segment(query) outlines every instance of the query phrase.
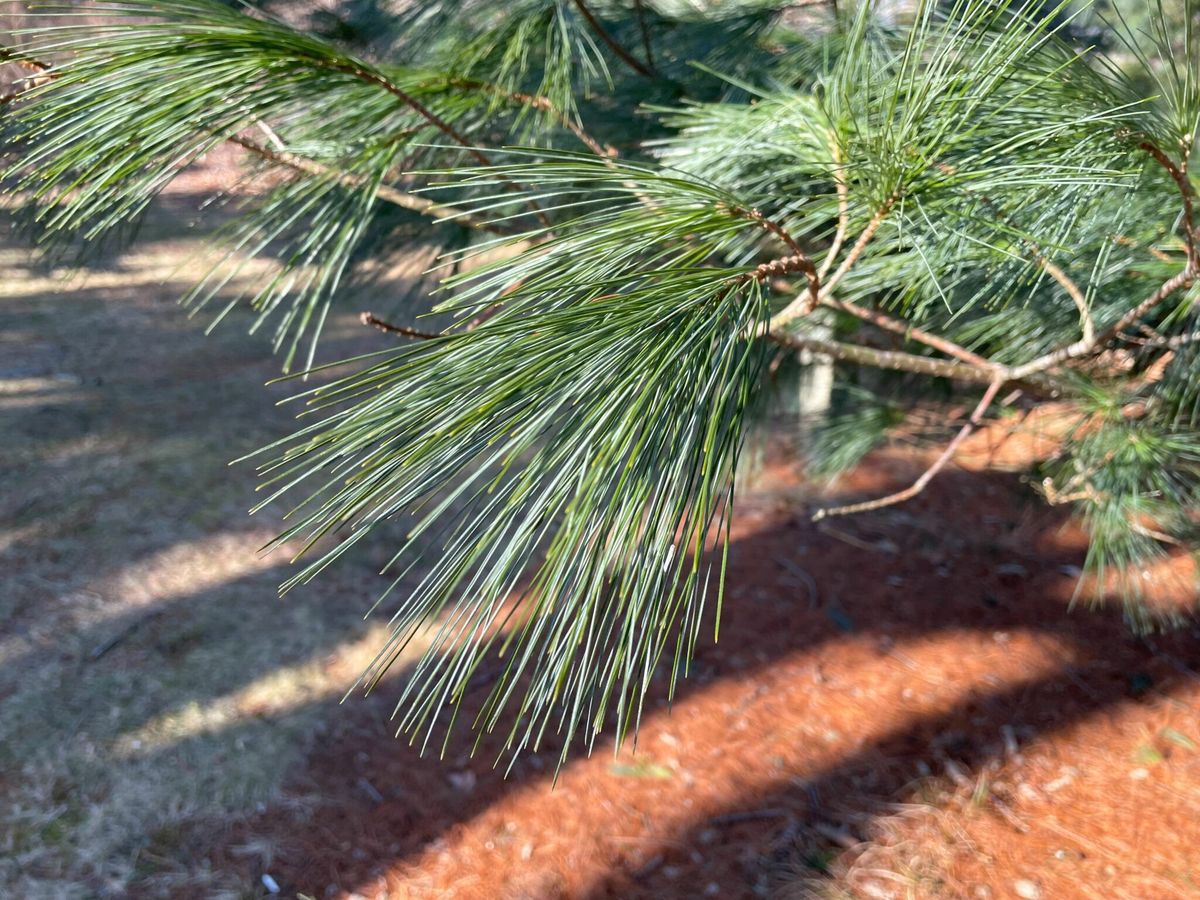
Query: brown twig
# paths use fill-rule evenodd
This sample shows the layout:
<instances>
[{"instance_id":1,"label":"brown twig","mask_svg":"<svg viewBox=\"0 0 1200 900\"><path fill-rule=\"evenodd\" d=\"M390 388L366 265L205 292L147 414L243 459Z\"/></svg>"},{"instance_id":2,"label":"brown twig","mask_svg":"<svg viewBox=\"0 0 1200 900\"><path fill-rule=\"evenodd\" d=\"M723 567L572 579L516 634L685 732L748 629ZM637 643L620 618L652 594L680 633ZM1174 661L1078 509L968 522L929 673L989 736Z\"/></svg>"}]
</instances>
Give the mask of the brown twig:
<instances>
[{"instance_id":1,"label":"brown twig","mask_svg":"<svg viewBox=\"0 0 1200 900\"><path fill-rule=\"evenodd\" d=\"M380 200L411 211L444 219L451 219L467 226L503 235L512 233L455 207L441 204L423 197L402 191L390 185L382 184L377 187L376 194ZM316 177L332 177L349 187L363 187L370 183L368 179L348 173L339 172L325 164L282 150L271 148L244 137L236 135L228 138L230 142L270 162Z\"/></svg>"},{"instance_id":2,"label":"brown twig","mask_svg":"<svg viewBox=\"0 0 1200 900\"><path fill-rule=\"evenodd\" d=\"M434 340L442 338L446 335L418 330L407 326L397 325L381 319L370 312L362 312L359 319L364 325L373 327L383 332L423 340Z\"/></svg>"},{"instance_id":3,"label":"brown twig","mask_svg":"<svg viewBox=\"0 0 1200 900\"><path fill-rule=\"evenodd\" d=\"M1112 239L1117 245L1128 247L1135 249L1143 249L1159 261L1168 262L1173 262L1174 260L1170 254L1156 247L1145 247L1134 239L1124 235L1113 235Z\"/></svg>"},{"instance_id":4,"label":"brown twig","mask_svg":"<svg viewBox=\"0 0 1200 900\"><path fill-rule=\"evenodd\" d=\"M548 97L522 92L510 92L487 82L470 79L451 78L444 81L447 85L494 94L515 103L548 113L552 115L611 170L619 173L620 169L616 160L619 154L613 146L602 144L587 131L578 120L558 109ZM645 207L653 209L659 205L639 189L633 181L625 180L622 185L636 196Z\"/></svg>"},{"instance_id":5,"label":"brown twig","mask_svg":"<svg viewBox=\"0 0 1200 900\"><path fill-rule=\"evenodd\" d=\"M838 232L821 269L809 275L810 298L800 307L794 302L772 319L771 326L773 330L800 315L809 313L817 303L842 311L885 330L924 344L969 365L995 372L998 368L996 364L946 339L935 336L905 322L893 318L879 311L866 309L848 301L837 300L831 296L831 284L821 284L844 241L848 230L848 187L839 167L837 178L839 201L839 223ZM859 256L882 222L887 210L882 210L872 221L852 252L851 266ZM796 252L800 249L791 237L759 215L762 224L785 239Z\"/></svg>"},{"instance_id":6,"label":"brown twig","mask_svg":"<svg viewBox=\"0 0 1200 900\"><path fill-rule=\"evenodd\" d=\"M1183 231L1189 259L1194 261L1197 257L1197 231L1194 213L1194 191L1187 174L1186 156L1184 162L1177 164L1152 142L1144 141L1138 147L1146 152L1167 171L1179 190L1183 206Z\"/></svg>"},{"instance_id":7,"label":"brown twig","mask_svg":"<svg viewBox=\"0 0 1200 900\"><path fill-rule=\"evenodd\" d=\"M835 273L826 280L828 272L845 242L849 226L849 189L836 145L831 143L836 168L834 175L838 195L839 223L834 240L822 266L815 274L816 287L810 276L810 296L806 299L799 298L771 318L770 331L774 334L796 318L810 313L817 303L839 310L883 329L923 344L980 370L989 383L1002 367L963 347L878 311L866 309L851 302L835 299L832 294L834 288L861 256L898 199L894 196L881 205Z\"/></svg>"},{"instance_id":8,"label":"brown twig","mask_svg":"<svg viewBox=\"0 0 1200 900\"><path fill-rule=\"evenodd\" d=\"M828 280L822 280L818 294L819 301L832 296L832 291L856 263L897 201L898 197L893 196L878 209L842 263ZM811 312L811 298L798 298L770 319L770 330L774 332L796 319Z\"/></svg>"},{"instance_id":9,"label":"brown twig","mask_svg":"<svg viewBox=\"0 0 1200 900\"><path fill-rule=\"evenodd\" d=\"M1082 330L1082 340L1091 341L1095 335L1095 324L1085 294L1074 281L1058 266L1043 254L1039 246L1031 241L1027 241L1034 253L1035 259L1044 271L1052 277L1064 290L1075 304L1080 314Z\"/></svg>"},{"instance_id":10,"label":"brown twig","mask_svg":"<svg viewBox=\"0 0 1200 900\"><path fill-rule=\"evenodd\" d=\"M483 165L490 165L491 161L484 152L450 125L401 88L382 76L362 67L333 64L332 68L383 88L406 104L432 125L463 146ZM381 185L376 192L380 199L415 212L455 219L468 226L504 235L513 233L472 216L464 211L404 192L387 185ZM230 141L264 158L308 174L324 176L334 171L322 164L279 149L268 148L247 139L233 136ZM50 64L5 46L0 46L0 62L10 62L30 68L48 78L56 77ZM361 186L366 181L344 172L337 177L348 185ZM0 95L0 105L5 105L20 96L23 89ZM544 225L550 225L544 214L532 200L528 202ZM256 122L270 136L274 135L266 122Z\"/></svg>"},{"instance_id":11,"label":"brown twig","mask_svg":"<svg viewBox=\"0 0 1200 900\"><path fill-rule=\"evenodd\" d=\"M651 40L643 0L634 0L643 46L643 50L645 54L648 67L653 71L656 67Z\"/></svg>"},{"instance_id":12,"label":"brown twig","mask_svg":"<svg viewBox=\"0 0 1200 900\"><path fill-rule=\"evenodd\" d=\"M1177 349L1200 341L1200 331L1171 336L1154 335L1148 338L1139 338L1133 335L1122 333L1116 336L1122 340L1149 350L1166 349Z\"/></svg>"},{"instance_id":13,"label":"brown twig","mask_svg":"<svg viewBox=\"0 0 1200 900\"><path fill-rule=\"evenodd\" d=\"M829 279L824 283L822 289L825 294L831 294L834 289L856 263L886 218L894 207L899 198L895 195L883 203L874 215L851 249L842 263Z\"/></svg>"},{"instance_id":14,"label":"brown twig","mask_svg":"<svg viewBox=\"0 0 1200 900\"><path fill-rule=\"evenodd\" d=\"M331 62L326 65L332 70L346 74L381 88L394 96L433 126L459 144L482 165L489 167L493 165L492 160L483 150L455 128L398 85L382 75L364 66L346 63ZM550 228L551 224L544 212L533 199L527 199L526 203L545 227ZM496 177L515 189L520 188L502 173L497 173Z\"/></svg>"},{"instance_id":15,"label":"brown twig","mask_svg":"<svg viewBox=\"0 0 1200 900\"><path fill-rule=\"evenodd\" d=\"M1194 219L1194 192L1186 172L1186 162L1177 164L1155 145L1148 141L1138 145L1166 170L1178 186L1183 206L1182 216L1187 258L1184 268L1166 281L1141 302L1100 333L1057 349L1024 365L1009 369L1011 377L1021 378L1048 370L1065 362L1089 356L1134 325L1144 316L1181 289L1188 290L1200 277L1200 256Z\"/></svg>"},{"instance_id":16,"label":"brown twig","mask_svg":"<svg viewBox=\"0 0 1200 900\"><path fill-rule=\"evenodd\" d=\"M849 515L875 510L907 501L921 493L932 480L953 458L960 446L982 422L983 416L1005 382L1002 378L996 378L989 385L983 396L967 421L938 458L909 488L871 501L818 510L813 517L813 521L819 521L827 517Z\"/></svg>"},{"instance_id":17,"label":"brown twig","mask_svg":"<svg viewBox=\"0 0 1200 900\"><path fill-rule=\"evenodd\" d=\"M792 252L792 256L788 258L789 271L800 270L808 280L809 298L806 303L804 312L809 313L815 308L819 300L821 280L816 267L800 245L782 226L769 219L758 210L735 207L730 211L755 222L761 227L781 240ZM761 280L773 274L782 274L767 271L764 266L773 266L773 262L757 268L755 277Z\"/></svg>"},{"instance_id":18,"label":"brown twig","mask_svg":"<svg viewBox=\"0 0 1200 900\"><path fill-rule=\"evenodd\" d=\"M564 127L571 131L574 136L592 152L600 158L611 161L617 154L616 150L610 146L603 145L586 131L577 120L557 108L549 98L541 95L509 91L488 82L473 79L455 78L448 78L443 82L446 86L492 94L518 104L540 111L549 113Z\"/></svg>"},{"instance_id":19,"label":"brown twig","mask_svg":"<svg viewBox=\"0 0 1200 900\"><path fill-rule=\"evenodd\" d=\"M1021 379L1047 370L1066 362L1088 356L1126 330L1143 316L1179 290L1192 286L1200 272L1194 260L1190 260L1184 269L1165 282L1148 297L1110 326L1089 341L1082 340L1060 348L1021 366L1010 369L1010 376L1015 379Z\"/></svg>"},{"instance_id":20,"label":"brown twig","mask_svg":"<svg viewBox=\"0 0 1200 900\"><path fill-rule=\"evenodd\" d=\"M492 161L476 144L406 91L382 75L363 66L346 63L330 62L327 68L346 74L381 88L394 96L441 132L466 149L468 153L484 166L492 166Z\"/></svg>"},{"instance_id":21,"label":"brown twig","mask_svg":"<svg viewBox=\"0 0 1200 900\"><path fill-rule=\"evenodd\" d=\"M994 371L999 368L995 363L965 348L946 339L928 333L906 322L895 319L877 310L863 308L849 301L825 298L821 304L854 316L879 328L923 344L970 365Z\"/></svg>"},{"instance_id":22,"label":"brown twig","mask_svg":"<svg viewBox=\"0 0 1200 900\"><path fill-rule=\"evenodd\" d=\"M611 35L590 9L584 0L574 0L574 4L595 34L630 68L638 74L644 77L651 78L655 77L655 72L636 58Z\"/></svg>"},{"instance_id":23,"label":"brown twig","mask_svg":"<svg viewBox=\"0 0 1200 900\"><path fill-rule=\"evenodd\" d=\"M994 370L982 368L957 361L917 355L899 351L881 350L861 345L831 341L795 333L782 331L769 333L766 337L773 342L792 349L808 351L827 356L836 361L893 371L902 371L934 377L939 377L980 384L989 384L996 380L997 374ZM1043 392L1052 391L1052 386L1045 384L1040 386Z\"/></svg>"}]
</instances>

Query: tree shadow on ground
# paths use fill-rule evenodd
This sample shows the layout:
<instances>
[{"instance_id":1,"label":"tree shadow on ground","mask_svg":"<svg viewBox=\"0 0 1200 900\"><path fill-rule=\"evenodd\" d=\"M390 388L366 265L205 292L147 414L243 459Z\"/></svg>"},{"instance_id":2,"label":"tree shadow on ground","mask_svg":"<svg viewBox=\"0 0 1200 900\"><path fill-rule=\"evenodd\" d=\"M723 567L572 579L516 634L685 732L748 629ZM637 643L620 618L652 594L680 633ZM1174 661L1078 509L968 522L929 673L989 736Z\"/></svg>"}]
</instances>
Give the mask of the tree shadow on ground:
<instances>
[{"instance_id":1,"label":"tree shadow on ground","mask_svg":"<svg viewBox=\"0 0 1200 900\"><path fill-rule=\"evenodd\" d=\"M1064 536L1062 517L1054 510L1032 511L1019 497L1025 490L1013 477L948 473L910 507L857 525L887 537L868 550L822 532L803 519L752 509L734 549L720 643L701 642L692 677L682 684L669 711L662 676L648 699L640 753L615 766L576 753L550 789L558 745L553 741L518 760L507 777L491 765L503 748L490 736L472 759L467 735L453 738L445 760L423 757L389 734L387 696L319 715L328 726L291 782L289 800L231 831L206 861L255 879L267 869L286 888L319 897L391 888L435 895L447 885L428 873L449 855L466 859L494 854L472 896L691 898L715 883L721 897L760 896L781 871L832 846L822 826L831 803L866 821L910 793L912 781L951 762L973 769L1004 753L1003 729L1011 729L1025 741L1052 734L1127 701L1170 693L1200 662L1196 634L1181 632L1148 642L1131 634L1117 613L1067 609L1081 546ZM892 700L830 689L824 669L910 660L915 648L943 638L961 652L1006 653L996 642L1016 634L1038 649L1039 669L999 679L963 661L938 675L940 702L907 714ZM531 815L547 816L576 847L570 859L512 856L508 869L492 837ZM855 706L880 720L830 744L832 754L789 756L789 745L810 744ZM797 731L796 711L769 706L772 696L798 706L826 694L837 703L802 712L807 731ZM653 761L666 728L681 761L672 773ZM635 849L613 848L611 836L638 830ZM755 715L726 712L763 704ZM464 721L485 690L468 700ZM245 847L273 848L261 858ZM849 669L833 677L855 681Z\"/></svg>"}]
</instances>

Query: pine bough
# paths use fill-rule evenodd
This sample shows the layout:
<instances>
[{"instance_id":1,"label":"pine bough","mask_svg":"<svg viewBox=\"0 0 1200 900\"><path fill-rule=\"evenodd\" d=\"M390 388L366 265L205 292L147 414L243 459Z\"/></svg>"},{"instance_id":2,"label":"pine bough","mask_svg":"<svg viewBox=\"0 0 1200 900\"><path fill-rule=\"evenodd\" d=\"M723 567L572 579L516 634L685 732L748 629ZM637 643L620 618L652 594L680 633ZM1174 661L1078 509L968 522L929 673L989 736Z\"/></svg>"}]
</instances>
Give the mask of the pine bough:
<instances>
[{"instance_id":1,"label":"pine bough","mask_svg":"<svg viewBox=\"0 0 1200 900\"><path fill-rule=\"evenodd\" d=\"M851 10L757 2L524 0L354 4L347 16L298 29L257 8L214 0L110 0L79 21L70 3L15 37L3 58L24 75L2 100L10 158L5 183L48 253L91 244L130 225L182 168L224 141L238 144L264 179L224 234L229 256L186 300L196 308L249 303L290 366L311 370L322 323L361 259L404 244L404 228L434 235L447 254L427 308L441 328L366 320L398 337L397 346L356 362L354 373L308 392L301 430L262 453L266 502L293 501L281 544L302 542L309 560L284 587L305 583L367 536L405 532L390 566L391 639L363 680L373 685L417 634L432 634L397 703L398 729L425 743L442 731L481 672L493 673L475 727L506 730L511 753L536 745L548 729L591 742L610 723L621 737L636 726L649 680L685 674L707 602L719 606L737 459L773 357L802 350L832 359L848 382L873 370L814 439L813 458L848 467L942 382L980 399L930 471L903 493L817 512L818 517L864 512L915 496L1005 399L1057 404L1074 421L1041 481L1048 502L1071 505L1089 530L1092 583L1119 585L1135 623L1154 624L1137 599L1138 569L1176 547L1194 549L1200 446L1197 181L1190 168L1200 119L1200 50L1195 3L1130 4L1102 31L1083 29L1096 15L1072 2L1048 9L998 0L917 3L906 22L883 21L866 2ZM274 258L276 270L242 297L229 287L255 256ZM1108 36L1101 46L1080 45L1080 34Z\"/></svg>"}]
</instances>

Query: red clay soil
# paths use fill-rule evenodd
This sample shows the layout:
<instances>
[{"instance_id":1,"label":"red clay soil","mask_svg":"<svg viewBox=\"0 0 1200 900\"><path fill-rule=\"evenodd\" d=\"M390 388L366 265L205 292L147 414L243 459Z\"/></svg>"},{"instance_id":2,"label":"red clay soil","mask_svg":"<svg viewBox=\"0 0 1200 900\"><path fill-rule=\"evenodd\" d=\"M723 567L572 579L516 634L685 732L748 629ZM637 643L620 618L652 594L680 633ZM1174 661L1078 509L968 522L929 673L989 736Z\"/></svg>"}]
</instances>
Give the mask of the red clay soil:
<instances>
[{"instance_id":1,"label":"red clay soil","mask_svg":"<svg viewBox=\"0 0 1200 900\"><path fill-rule=\"evenodd\" d=\"M424 760L387 730L385 698L340 707L281 802L231 832L211 862L256 880L268 872L286 895L479 898L918 897L1164 898L1200 896L1200 634L1190 629L1144 641L1125 628L1119 610L1070 609L1083 539L1015 477L947 471L914 503L820 529L808 521L805 498L791 472L774 468L739 508L721 641L702 641L695 670L669 708L662 691L649 699L637 749L573 756L553 786L555 747L521 758L508 778L492 768L492 752ZM879 455L838 489L856 499L902 483L918 470L911 456ZM1151 587L1152 600L1191 603L1192 598ZM244 852L258 842L277 847L269 861ZM1169 582L1157 571L1146 583Z\"/></svg>"}]
</instances>

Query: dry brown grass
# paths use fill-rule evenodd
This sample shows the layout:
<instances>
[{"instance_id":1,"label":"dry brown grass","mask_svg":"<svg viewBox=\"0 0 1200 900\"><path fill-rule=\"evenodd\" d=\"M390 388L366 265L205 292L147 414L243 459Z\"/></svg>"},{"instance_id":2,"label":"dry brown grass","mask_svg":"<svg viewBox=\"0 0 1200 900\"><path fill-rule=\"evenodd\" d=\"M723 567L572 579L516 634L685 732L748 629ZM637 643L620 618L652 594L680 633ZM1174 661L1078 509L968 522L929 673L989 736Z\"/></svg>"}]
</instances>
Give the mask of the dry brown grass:
<instances>
[{"instance_id":1,"label":"dry brown grass","mask_svg":"<svg viewBox=\"0 0 1200 900\"><path fill-rule=\"evenodd\" d=\"M0 892L10 896L123 896L134 888L154 896L244 889L189 857L195 835L183 822L232 822L272 799L290 761L303 755L329 703L339 698L380 643L380 628L360 622L361 612L380 585L372 559L344 567L314 588L276 599L284 558L257 553L279 524L276 512L248 519L255 479L251 465L228 468L226 462L286 432L293 412L275 405L290 389L262 387L278 370L261 338L249 337L236 322L207 338L174 302L205 267L187 190L226 176L211 169L187 178L154 214L137 249L108 258L81 275L41 269L11 240L0 255L0 516L0 789ZM357 325L357 308L349 305L327 334L328 358L380 345L385 339Z\"/></svg>"}]
</instances>

